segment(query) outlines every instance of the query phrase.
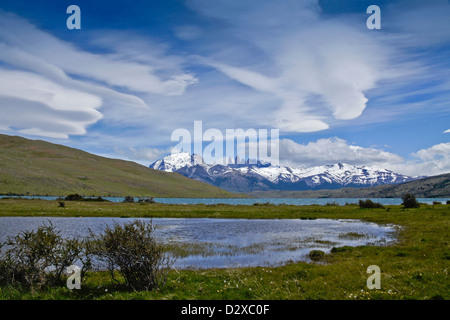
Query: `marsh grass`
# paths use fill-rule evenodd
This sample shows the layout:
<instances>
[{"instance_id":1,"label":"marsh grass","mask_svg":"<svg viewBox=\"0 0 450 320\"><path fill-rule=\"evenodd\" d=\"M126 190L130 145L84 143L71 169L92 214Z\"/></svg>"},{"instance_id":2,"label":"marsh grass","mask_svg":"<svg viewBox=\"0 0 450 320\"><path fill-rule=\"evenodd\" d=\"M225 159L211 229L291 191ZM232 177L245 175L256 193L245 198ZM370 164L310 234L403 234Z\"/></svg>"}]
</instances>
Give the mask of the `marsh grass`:
<instances>
[{"instance_id":1,"label":"marsh grass","mask_svg":"<svg viewBox=\"0 0 450 320\"><path fill-rule=\"evenodd\" d=\"M264 267L196 270L171 270L167 276L166 284L161 290L133 292L112 282L106 272L89 272L80 290L71 291L65 287L53 288L32 293L18 288L0 288L0 299L98 299L103 300L122 299L203 299L207 300L224 299L265 299L269 300L304 299L388 300L411 299L450 299L450 282L448 275L450 268L450 208L446 205L422 205L418 208L407 209L402 206L389 206L385 209L361 209L357 206L237 206L223 205L212 207L204 205L186 206L154 204L147 206L136 204L92 203L66 203L66 208L58 208L57 202L41 200L0 200L0 216L74 216L145 217L272 218L296 218L358 219L380 224L393 224L401 226L397 231L397 241L394 245L380 247L374 246L342 247L333 249L331 253L324 256L322 261L315 263L300 262L272 268ZM381 268L381 290L369 290L366 285L368 276L367 267L375 264Z\"/></svg>"},{"instance_id":2,"label":"marsh grass","mask_svg":"<svg viewBox=\"0 0 450 320\"><path fill-rule=\"evenodd\" d=\"M348 232L350 233L340 234L338 237L341 239L359 239L367 237L366 235L354 232Z\"/></svg>"}]
</instances>

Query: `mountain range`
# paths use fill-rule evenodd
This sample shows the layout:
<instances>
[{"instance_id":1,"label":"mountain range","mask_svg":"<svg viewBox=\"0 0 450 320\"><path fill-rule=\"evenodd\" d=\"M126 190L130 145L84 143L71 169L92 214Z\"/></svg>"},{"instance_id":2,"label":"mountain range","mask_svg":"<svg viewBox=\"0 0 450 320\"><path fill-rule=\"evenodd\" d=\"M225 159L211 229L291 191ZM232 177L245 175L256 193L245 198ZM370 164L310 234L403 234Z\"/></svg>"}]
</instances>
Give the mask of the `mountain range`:
<instances>
[{"instance_id":1,"label":"mountain range","mask_svg":"<svg viewBox=\"0 0 450 320\"><path fill-rule=\"evenodd\" d=\"M273 166L269 163L256 162L255 164L245 163L234 163L225 165L217 164L207 164L200 155L185 153L178 153L167 156L152 163L149 168L167 172L175 172L192 179L210 184L232 192L252 192L257 191L280 190L300 191L305 190L336 189L347 187L356 188L398 184L421 178L404 175L385 169L377 169L365 166L356 166L344 163L318 166L302 169L284 166Z\"/></svg>"}]
</instances>

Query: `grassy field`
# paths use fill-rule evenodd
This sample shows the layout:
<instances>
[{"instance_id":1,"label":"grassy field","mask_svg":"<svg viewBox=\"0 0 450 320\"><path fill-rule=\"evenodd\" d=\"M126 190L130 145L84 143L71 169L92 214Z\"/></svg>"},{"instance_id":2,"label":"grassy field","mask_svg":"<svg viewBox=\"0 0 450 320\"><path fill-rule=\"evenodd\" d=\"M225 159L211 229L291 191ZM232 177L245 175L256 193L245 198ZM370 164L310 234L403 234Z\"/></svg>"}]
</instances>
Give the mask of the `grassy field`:
<instances>
[{"instance_id":1,"label":"grassy field","mask_svg":"<svg viewBox=\"0 0 450 320\"><path fill-rule=\"evenodd\" d=\"M267 205L242 206L220 205L183 205L67 202L64 208L58 207L58 201L32 200L0 200L0 217L5 216L52 216L69 217L73 216L136 217L193 217L216 218L284 218L303 219L320 218L343 219L358 219L378 223L390 223L402 226L398 234L398 243L388 247L342 247L327 255L321 261L314 263L294 263L281 267L271 268L263 267L249 268L194 270L171 270L165 287L158 291L146 291L134 292L112 282L106 273L97 272L89 274L81 289L71 291L64 286L32 293L13 288L2 288L0 294L0 299L188 299L204 299L208 300L225 299L265 299L269 300L308 299L450 299L450 281L448 274L450 268L449 221L450 205L423 205L417 209L405 209L400 206L388 206L384 209L361 209L356 205L340 206L307 206ZM369 290L365 284L369 275L365 272L370 265L378 265L381 270L381 289Z\"/></svg>"}]
</instances>

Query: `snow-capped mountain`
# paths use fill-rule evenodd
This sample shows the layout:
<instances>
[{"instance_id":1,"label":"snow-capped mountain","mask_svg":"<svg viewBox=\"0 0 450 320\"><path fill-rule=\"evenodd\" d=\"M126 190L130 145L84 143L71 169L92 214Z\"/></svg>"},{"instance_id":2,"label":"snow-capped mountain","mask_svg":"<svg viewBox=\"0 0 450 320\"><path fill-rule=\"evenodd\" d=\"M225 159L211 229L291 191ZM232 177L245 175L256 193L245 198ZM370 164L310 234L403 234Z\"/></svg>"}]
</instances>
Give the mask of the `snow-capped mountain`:
<instances>
[{"instance_id":1,"label":"snow-capped mountain","mask_svg":"<svg viewBox=\"0 0 450 320\"><path fill-rule=\"evenodd\" d=\"M170 172L176 172L190 178L211 184L232 192L246 192L264 190L299 190L322 189L334 189L344 187L366 187L385 184L395 184L410 181L416 178L396 173L386 169L377 169L364 166L355 166L343 163L311 167L304 169L293 168L284 166L273 166L269 163L246 164L231 164L225 165L205 163L201 156L187 153L177 153L151 163L150 168Z\"/></svg>"}]
</instances>

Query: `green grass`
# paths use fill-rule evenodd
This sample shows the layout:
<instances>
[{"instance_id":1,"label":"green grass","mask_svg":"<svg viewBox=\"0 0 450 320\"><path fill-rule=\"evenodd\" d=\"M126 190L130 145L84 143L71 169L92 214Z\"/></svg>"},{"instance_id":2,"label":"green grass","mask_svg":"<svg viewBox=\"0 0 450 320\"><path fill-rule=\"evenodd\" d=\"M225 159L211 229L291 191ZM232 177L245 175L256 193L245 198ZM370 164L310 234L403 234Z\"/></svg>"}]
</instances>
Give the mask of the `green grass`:
<instances>
[{"instance_id":1,"label":"green grass","mask_svg":"<svg viewBox=\"0 0 450 320\"><path fill-rule=\"evenodd\" d=\"M226 269L188 270L174 270L170 272L166 286L159 291L145 292L134 292L111 282L107 273L98 272L90 273L79 291L71 291L63 284L59 287L32 293L15 288L1 288L0 299L188 299L204 299L208 300L225 299L266 299L270 300L301 299L450 299L450 281L448 275L450 269L449 222L450 205L423 205L417 209L404 209L400 206L387 206L386 210L374 209L361 209L357 206L281 206L181 205L66 202L66 208L59 208L56 201L32 200L0 200L0 216L41 216L172 217L238 218L357 219L383 224L390 223L402 226L397 235L398 243L385 247L360 246L339 248L332 253L326 255L322 261L315 263L293 263L280 267L269 268L265 267ZM370 265L378 265L381 270L381 290L370 290L365 286L369 275L365 272ZM351 238L359 234L349 234Z\"/></svg>"},{"instance_id":2,"label":"green grass","mask_svg":"<svg viewBox=\"0 0 450 320\"><path fill-rule=\"evenodd\" d=\"M201 197L216 198L245 197L240 194L233 194L216 187L190 179L178 174L159 171L151 169L133 162L107 158L98 156L79 150L42 141L9 136L0 134L0 194L11 194L64 195L76 193L88 196L125 196L129 195L147 197Z\"/></svg>"}]
</instances>

